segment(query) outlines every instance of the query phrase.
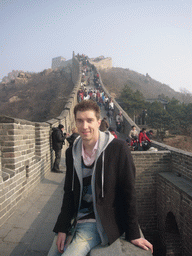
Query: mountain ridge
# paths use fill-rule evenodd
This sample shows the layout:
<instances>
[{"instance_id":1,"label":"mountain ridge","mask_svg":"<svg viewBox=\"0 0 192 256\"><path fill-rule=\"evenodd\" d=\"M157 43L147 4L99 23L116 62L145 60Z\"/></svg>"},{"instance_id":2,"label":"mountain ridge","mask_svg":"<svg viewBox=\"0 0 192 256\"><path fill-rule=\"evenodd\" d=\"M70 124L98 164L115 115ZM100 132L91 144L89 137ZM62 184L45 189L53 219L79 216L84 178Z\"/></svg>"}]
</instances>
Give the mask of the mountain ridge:
<instances>
[{"instance_id":1,"label":"mountain ridge","mask_svg":"<svg viewBox=\"0 0 192 256\"><path fill-rule=\"evenodd\" d=\"M159 95L164 95L165 99L167 97L171 99L173 97L182 102L187 103L192 103L192 94L188 93L189 92L183 93L177 92L169 86L153 79L147 74L143 75L135 71L129 69L125 69L117 67L114 67L110 69L100 69L99 71L101 75L102 80L104 84L109 91L111 94L111 92L115 93L117 97L119 96L120 92L123 88L125 85L129 85L132 90L137 90L141 91L145 99L154 98L158 98Z\"/></svg>"}]
</instances>

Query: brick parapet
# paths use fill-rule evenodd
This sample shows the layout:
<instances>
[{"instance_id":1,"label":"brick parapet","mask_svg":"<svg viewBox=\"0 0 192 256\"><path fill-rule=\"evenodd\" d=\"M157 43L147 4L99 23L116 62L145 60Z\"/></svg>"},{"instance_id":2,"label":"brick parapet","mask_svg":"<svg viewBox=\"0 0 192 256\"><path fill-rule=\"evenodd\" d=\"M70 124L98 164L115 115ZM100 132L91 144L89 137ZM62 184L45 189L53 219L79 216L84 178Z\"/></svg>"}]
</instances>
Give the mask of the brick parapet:
<instances>
[{"instance_id":1,"label":"brick parapet","mask_svg":"<svg viewBox=\"0 0 192 256\"><path fill-rule=\"evenodd\" d=\"M13 213L17 203L31 191L44 177L46 172L50 171L52 166L54 155L51 146L51 137L52 127L56 127L60 124L64 124L65 131L70 133L71 129L74 124L73 112L72 110L77 102L77 93L81 80L81 66L76 57L74 55L73 62L72 79L74 84L74 88L69 96L67 104L61 114L53 119L43 123L36 123L25 120L4 116L0 116L0 143L1 147L0 150L1 154L0 163L0 225ZM63 149L65 150L67 146L67 142Z\"/></svg>"},{"instance_id":2,"label":"brick parapet","mask_svg":"<svg viewBox=\"0 0 192 256\"><path fill-rule=\"evenodd\" d=\"M158 223L158 227L163 233L165 238L166 234L166 221L168 213L172 213L174 216L177 224L180 237L180 241L182 241L182 255L186 256L191 255L192 247L191 241L192 237L192 223L191 219L192 209L192 182L174 173L159 173L157 181L157 203Z\"/></svg>"},{"instance_id":3,"label":"brick parapet","mask_svg":"<svg viewBox=\"0 0 192 256\"><path fill-rule=\"evenodd\" d=\"M165 144L154 141L153 142L152 146L156 147L159 150L168 150L172 153L171 154L172 170L178 174L184 177L189 180L192 180L192 153L179 149L169 146Z\"/></svg>"},{"instance_id":4,"label":"brick parapet","mask_svg":"<svg viewBox=\"0 0 192 256\"><path fill-rule=\"evenodd\" d=\"M2 181L2 165L1 164L2 160L1 149L1 145L0 148L0 185Z\"/></svg>"},{"instance_id":5,"label":"brick parapet","mask_svg":"<svg viewBox=\"0 0 192 256\"><path fill-rule=\"evenodd\" d=\"M157 177L158 173L162 172L166 172L170 171L171 167L171 155L169 151L165 151L151 152L147 151L145 152L133 151L132 154L136 169L136 183L137 201L138 209L139 223L144 234L144 235L149 232L157 229L157 210L156 195L157 197L156 189Z\"/></svg>"}]
</instances>

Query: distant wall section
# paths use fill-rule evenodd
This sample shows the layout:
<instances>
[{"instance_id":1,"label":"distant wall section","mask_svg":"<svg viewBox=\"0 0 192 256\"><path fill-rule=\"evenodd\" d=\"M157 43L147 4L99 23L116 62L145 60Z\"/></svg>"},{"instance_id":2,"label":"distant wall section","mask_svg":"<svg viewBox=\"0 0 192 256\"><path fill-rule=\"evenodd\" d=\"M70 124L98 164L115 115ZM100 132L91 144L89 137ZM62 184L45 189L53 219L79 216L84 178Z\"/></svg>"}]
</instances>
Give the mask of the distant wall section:
<instances>
[{"instance_id":1,"label":"distant wall section","mask_svg":"<svg viewBox=\"0 0 192 256\"><path fill-rule=\"evenodd\" d=\"M52 69L55 69L60 67L65 63L66 59L64 57L60 56L58 57L52 58Z\"/></svg>"},{"instance_id":2,"label":"distant wall section","mask_svg":"<svg viewBox=\"0 0 192 256\"><path fill-rule=\"evenodd\" d=\"M98 69L108 69L112 68L112 58L108 57L109 58L100 58L102 57L98 58L100 57L93 59L89 59L89 62L93 65Z\"/></svg>"}]
</instances>

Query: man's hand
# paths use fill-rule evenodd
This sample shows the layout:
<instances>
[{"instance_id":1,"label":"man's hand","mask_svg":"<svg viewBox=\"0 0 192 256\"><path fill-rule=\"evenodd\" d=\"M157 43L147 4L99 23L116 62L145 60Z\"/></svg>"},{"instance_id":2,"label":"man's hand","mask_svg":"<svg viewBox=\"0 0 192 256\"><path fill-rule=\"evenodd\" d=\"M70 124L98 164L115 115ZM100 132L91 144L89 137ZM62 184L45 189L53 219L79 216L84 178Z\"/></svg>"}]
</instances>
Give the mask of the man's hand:
<instances>
[{"instance_id":1,"label":"man's hand","mask_svg":"<svg viewBox=\"0 0 192 256\"><path fill-rule=\"evenodd\" d=\"M152 252L153 254L153 245L145 239L143 238L138 238L140 239L131 240L131 243L139 247L140 247L145 250L149 250L149 248Z\"/></svg>"},{"instance_id":2,"label":"man's hand","mask_svg":"<svg viewBox=\"0 0 192 256\"><path fill-rule=\"evenodd\" d=\"M64 233L59 232L58 235L56 244L59 252L62 253L64 252L64 246L66 238L66 234Z\"/></svg>"}]
</instances>

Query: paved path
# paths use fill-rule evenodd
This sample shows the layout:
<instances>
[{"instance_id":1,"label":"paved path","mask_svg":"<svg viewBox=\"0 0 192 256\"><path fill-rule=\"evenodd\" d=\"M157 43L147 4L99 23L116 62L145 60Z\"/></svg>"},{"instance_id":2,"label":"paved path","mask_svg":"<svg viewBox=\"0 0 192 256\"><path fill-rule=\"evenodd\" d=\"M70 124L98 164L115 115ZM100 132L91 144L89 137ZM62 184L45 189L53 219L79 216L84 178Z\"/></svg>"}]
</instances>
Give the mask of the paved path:
<instances>
[{"instance_id":1,"label":"paved path","mask_svg":"<svg viewBox=\"0 0 192 256\"><path fill-rule=\"evenodd\" d=\"M56 219L60 210L63 194L64 174L56 174L51 172L46 175L44 180L24 199L19 203L16 210L12 216L1 226L0 231L0 255L3 256L38 256L47 255L47 254L52 242L54 234L52 230L56 221ZM62 164L61 169L65 170L64 163L62 158Z\"/></svg>"}]
</instances>

